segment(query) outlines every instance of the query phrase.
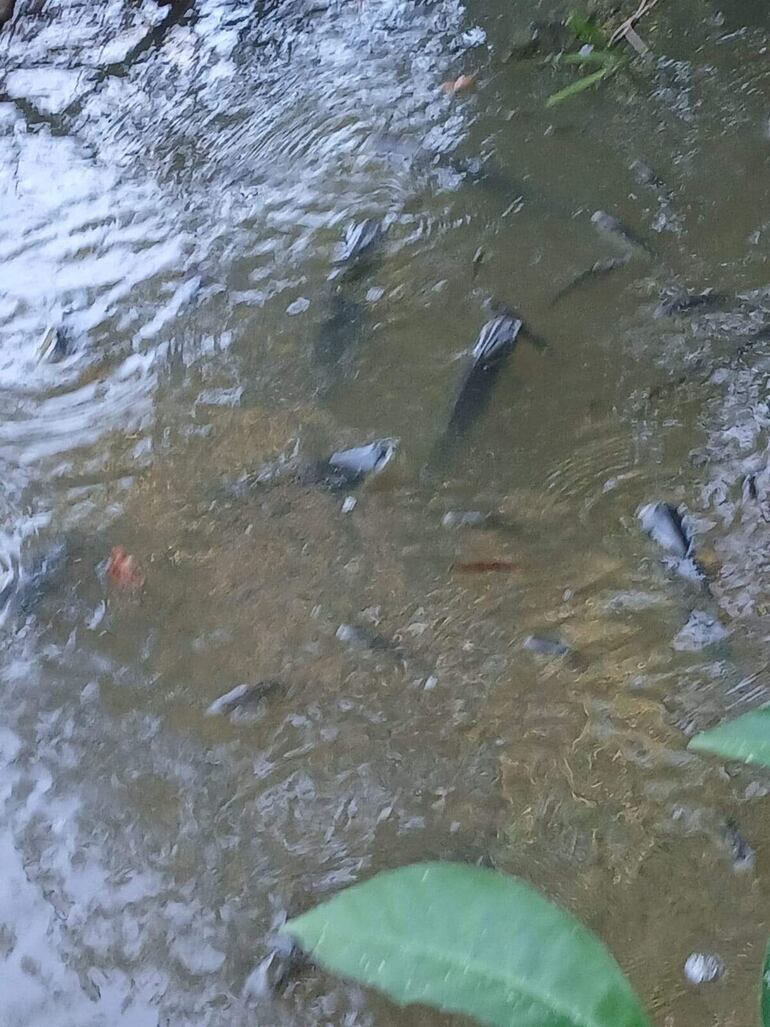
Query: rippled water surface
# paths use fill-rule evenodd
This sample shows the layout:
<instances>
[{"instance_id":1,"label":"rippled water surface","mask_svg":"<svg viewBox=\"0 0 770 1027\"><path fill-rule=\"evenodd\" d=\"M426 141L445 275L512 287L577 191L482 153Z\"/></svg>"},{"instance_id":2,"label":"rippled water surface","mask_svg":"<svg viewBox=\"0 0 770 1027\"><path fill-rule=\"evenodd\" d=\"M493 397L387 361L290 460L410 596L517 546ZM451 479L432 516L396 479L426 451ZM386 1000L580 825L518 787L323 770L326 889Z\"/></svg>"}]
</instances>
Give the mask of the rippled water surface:
<instances>
[{"instance_id":1,"label":"rippled water surface","mask_svg":"<svg viewBox=\"0 0 770 1027\"><path fill-rule=\"evenodd\" d=\"M770 374L768 32L766 3L662 2L649 39L656 55L597 91L550 110L544 103L573 73L503 57L533 18L533 4L394 0L196 0L159 7L153 0L18 0L15 19L0 32L0 594L2 605L0 776L0 1023L15 1027L437 1024L446 1019L421 1009L402 1009L306 967L276 993L255 986L276 923L353 881L418 858L479 861L525 877L582 918L609 943L659 1025L741 1027L754 1022L757 973L768 930L770 777L686 752L691 733L767 701ZM490 295L516 308L547 347L520 343L475 426L437 468L427 469ZM233 490L232 481L386 436L400 441L386 470L347 497L291 473ZM658 499L687 504L710 590L671 574L634 517L639 504ZM367 217L384 221L383 245L355 275L333 263L348 224ZM279 683L247 716L206 716L209 704L238 684ZM720 983L695 989L683 979L683 962L692 951L717 951L728 969ZM107 557L120 544L137 559L145 586L122 592L109 583ZM719 301L663 317L656 308L682 288L723 293ZM629 224L646 249L600 234L590 218L600 208ZM752 867L735 868L726 831L732 820L757 854ZM555 295L594 262L631 254L626 265ZM530 635L567 643L566 657L542 655L523 645ZM481 526L452 527L452 510L492 514ZM476 72L475 88L449 97L440 83ZM61 351L46 354L40 340L60 325ZM564 14L543 0L537 18Z\"/></svg>"}]
</instances>

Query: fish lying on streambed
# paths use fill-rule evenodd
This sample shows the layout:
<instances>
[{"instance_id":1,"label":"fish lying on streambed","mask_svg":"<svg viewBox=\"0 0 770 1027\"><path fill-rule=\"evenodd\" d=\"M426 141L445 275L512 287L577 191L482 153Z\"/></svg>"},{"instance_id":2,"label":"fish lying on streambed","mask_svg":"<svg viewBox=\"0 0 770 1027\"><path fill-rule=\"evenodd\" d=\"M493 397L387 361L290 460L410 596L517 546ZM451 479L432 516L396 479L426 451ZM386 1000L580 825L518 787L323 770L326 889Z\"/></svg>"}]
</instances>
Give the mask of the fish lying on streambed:
<instances>
[{"instance_id":1,"label":"fish lying on streambed","mask_svg":"<svg viewBox=\"0 0 770 1027\"><path fill-rule=\"evenodd\" d=\"M682 513L681 508L667 502L659 501L643 505L637 512L637 516L643 530L668 554L667 563L683 577L693 580L701 581L705 580L704 572L695 559L693 539L685 520L686 514Z\"/></svg>"},{"instance_id":2,"label":"fish lying on streambed","mask_svg":"<svg viewBox=\"0 0 770 1027\"><path fill-rule=\"evenodd\" d=\"M596 210L591 217L591 221L601 233L620 242L627 248L640 250L649 255L653 255L653 251L650 245L637 233L612 215L602 210Z\"/></svg>"},{"instance_id":3,"label":"fish lying on streambed","mask_svg":"<svg viewBox=\"0 0 770 1027\"><path fill-rule=\"evenodd\" d=\"M368 218L348 225L343 241L337 247L333 260L334 269L330 276L332 283L328 313L320 325L313 349L313 354L317 363L330 367L339 363L347 351L354 348L364 337L366 325L366 305L357 293L357 281L371 268L385 234L384 222Z\"/></svg>"},{"instance_id":4,"label":"fish lying on streambed","mask_svg":"<svg viewBox=\"0 0 770 1027\"><path fill-rule=\"evenodd\" d=\"M499 304L490 303L494 316L484 324L470 354L468 364L461 381L446 429L434 447L427 466L432 466L450 453L459 439L469 431L488 404L495 382L513 351L520 336L526 338L539 349L545 346L541 339L526 328L522 319L517 313Z\"/></svg>"},{"instance_id":5,"label":"fish lying on streambed","mask_svg":"<svg viewBox=\"0 0 770 1027\"><path fill-rule=\"evenodd\" d=\"M225 487L224 492L236 498L249 494L252 490L271 485L283 480L292 480L302 485L315 486L332 491L352 490L362 484L365 480L381 473L394 457L398 446L398 439L387 437L367 444L333 452L330 456L320 459L312 459L301 456L296 447L289 456L283 456L264 465L260 470L244 476L237 481Z\"/></svg>"},{"instance_id":6,"label":"fish lying on streambed","mask_svg":"<svg viewBox=\"0 0 770 1027\"><path fill-rule=\"evenodd\" d=\"M337 249L333 262L337 266L345 266L346 271L351 271L362 269L363 265L372 258L376 250L384 238L385 228L382 221L371 218L366 218L361 221L351 223L347 228L344 239Z\"/></svg>"}]
</instances>

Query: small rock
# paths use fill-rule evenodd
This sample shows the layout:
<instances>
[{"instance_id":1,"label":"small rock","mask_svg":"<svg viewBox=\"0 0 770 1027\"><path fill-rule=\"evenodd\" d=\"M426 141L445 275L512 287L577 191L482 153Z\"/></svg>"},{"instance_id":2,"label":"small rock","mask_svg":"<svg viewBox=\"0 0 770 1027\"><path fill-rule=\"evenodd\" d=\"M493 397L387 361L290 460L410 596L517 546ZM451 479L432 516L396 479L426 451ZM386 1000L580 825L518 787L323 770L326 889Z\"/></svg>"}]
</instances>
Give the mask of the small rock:
<instances>
[{"instance_id":1,"label":"small rock","mask_svg":"<svg viewBox=\"0 0 770 1027\"><path fill-rule=\"evenodd\" d=\"M357 505L357 501L355 497L351 496L347 496L344 500L341 507L341 511L343 514L347 514L353 511Z\"/></svg>"},{"instance_id":2,"label":"small rock","mask_svg":"<svg viewBox=\"0 0 770 1027\"><path fill-rule=\"evenodd\" d=\"M563 656L570 652L570 647L567 645L558 641L535 636L529 636L522 642L523 648L536 653L547 656Z\"/></svg>"},{"instance_id":3,"label":"small rock","mask_svg":"<svg viewBox=\"0 0 770 1027\"><path fill-rule=\"evenodd\" d=\"M299 297L286 308L286 313L291 316L300 314L305 312L309 309L310 301L304 297Z\"/></svg>"},{"instance_id":4,"label":"small rock","mask_svg":"<svg viewBox=\"0 0 770 1027\"><path fill-rule=\"evenodd\" d=\"M692 953L687 959L684 965L684 975L691 983L698 984L714 982L723 976L725 969L724 963L717 955L705 953Z\"/></svg>"}]
</instances>

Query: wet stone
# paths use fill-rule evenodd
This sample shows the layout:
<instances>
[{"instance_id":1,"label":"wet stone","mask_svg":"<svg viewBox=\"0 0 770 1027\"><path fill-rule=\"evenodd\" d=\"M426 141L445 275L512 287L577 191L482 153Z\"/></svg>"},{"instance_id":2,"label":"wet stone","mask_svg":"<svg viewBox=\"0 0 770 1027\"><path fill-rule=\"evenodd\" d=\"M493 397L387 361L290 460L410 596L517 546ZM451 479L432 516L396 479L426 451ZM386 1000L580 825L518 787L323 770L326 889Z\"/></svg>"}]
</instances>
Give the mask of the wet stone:
<instances>
[{"instance_id":1,"label":"wet stone","mask_svg":"<svg viewBox=\"0 0 770 1027\"><path fill-rule=\"evenodd\" d=\"M683 627L672 641L672 646L676 651L687 652L696 652L724 640L729 635L729 631L722 625L716 617L704 611L694 610Z\"/></svg>"},{"instance_id":2,"label":"wet stone","mask_svg":"<svg viewBox=\"0 0 770 1027\"><path fill-rule=\"evenodd\" d=\"M694 984L710 983L719 980L725 972L725 965L718 955L706 953L692 953L687 959L684 965L684 974L688 981Z\"/></svg>"},{"instance_id":3,"label":"wet stone","mask_svg":"<svg viewBox=\"0 0 770 1027\"><path fill-rule=\"evenodd\" d=\"M523 648L529 651L548 657L562 656L566 655L571 651L569 646L564 643L555 640L537 636L528 636L522 643Z\"/></svg>"}]
</instances>

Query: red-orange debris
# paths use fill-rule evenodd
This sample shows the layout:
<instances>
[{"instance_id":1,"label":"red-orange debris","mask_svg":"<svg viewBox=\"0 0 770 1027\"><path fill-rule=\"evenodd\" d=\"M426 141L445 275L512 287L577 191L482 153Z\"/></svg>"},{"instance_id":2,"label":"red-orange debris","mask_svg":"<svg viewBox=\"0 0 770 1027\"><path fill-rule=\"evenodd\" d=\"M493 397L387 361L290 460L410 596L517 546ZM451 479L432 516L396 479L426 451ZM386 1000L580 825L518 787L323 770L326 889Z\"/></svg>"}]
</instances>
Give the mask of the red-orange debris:
<instances>
[{"instance_id":1,"label":"red-orange debris","mask_svg":"<svg viewBox=\"0 0 770 1027\"><path fill-rule=\"evenodd\" d=\"M521 564L506 560L491 560L487 561L459 562L454 565L455 569L461 572L468 573L476 573L499 572L515 573L522 570Z\"/></svg>"},{"instance_id":2,"label":"red-orange debris","mask_svg":"<svg viewBox=\"0 0 770 1027\"><path fill-rule=\"evenodd\" d=\"M144 577L135 558L128 554L124 546L118 545L112 549L107 565L106 572L109 581L120 591L134 592L140 590L144 584Z\"/></svg>"},{"instance_id":3,"label":"red-orange debris","mask_svg":"<svg viewBox=\"0 0 770 1027\"><path fill-rule=\"evenodd\" d=\"M455 93L469 89L474 85L476 79L476 75L469 75L463 74L454 80L450 80L443 82L441 88L446 93Z\"/></svg>"}]
</instances>

